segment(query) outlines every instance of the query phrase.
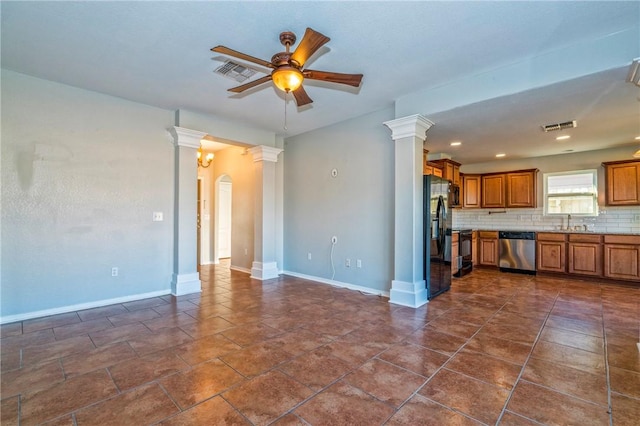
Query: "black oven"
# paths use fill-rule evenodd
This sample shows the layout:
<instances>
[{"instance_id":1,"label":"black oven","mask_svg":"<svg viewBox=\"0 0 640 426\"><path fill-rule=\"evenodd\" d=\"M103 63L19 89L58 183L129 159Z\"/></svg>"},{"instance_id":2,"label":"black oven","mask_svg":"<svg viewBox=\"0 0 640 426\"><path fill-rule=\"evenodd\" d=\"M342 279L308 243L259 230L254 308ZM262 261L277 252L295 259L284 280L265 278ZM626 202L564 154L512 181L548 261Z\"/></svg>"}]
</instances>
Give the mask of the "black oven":
<instances>
[{"instance_id":1,"label":"black oven","mask_svg":"<svg viewBox=\"0 0 640 426\"><path fill-rule=\"evenodd\" d=\"M463 276L472 271L472 229L465 229L463 230L459 230L459 248L460 264L458 270L453 276L459 277Z\"/></svg>"}]
</instances>

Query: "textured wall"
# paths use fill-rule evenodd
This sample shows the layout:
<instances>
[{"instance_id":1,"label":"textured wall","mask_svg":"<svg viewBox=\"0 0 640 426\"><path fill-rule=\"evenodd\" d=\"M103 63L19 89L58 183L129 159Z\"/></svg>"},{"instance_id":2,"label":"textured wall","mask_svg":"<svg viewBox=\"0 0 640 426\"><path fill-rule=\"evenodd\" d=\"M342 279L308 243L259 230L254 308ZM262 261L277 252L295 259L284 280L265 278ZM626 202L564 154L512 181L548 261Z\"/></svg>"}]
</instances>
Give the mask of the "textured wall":
<instances>
[{"instance_id":1,"label":"textured wall","mask_svg":"<svg viewBox=\"0 0 640 426\"><path fill-rule=\"evenodd\" d=\"M332 274L330 256L332 235L339 237L334 252L335 276L333 280L383 291L389 290L392 274L393 263L394 159L394 144L389 131L382 123L393 118L393 108L384 110L328 127L287 139L285 147L284 196L284 270L330 280ZM332 168L339 170L336 178L331 177ZM345 258L351 258L351 267L345 267ZM362 269L356 266L356 259L362 259ZM311 261L306 257L311 252Z\"/></svg>"},{"instance_id":2,"label":"textured wall","mask_svg":"<svg viewBox=\"0 0 640 426\"><path fill-rule=\"evenodd\" d=\"M173 123L174 113L2 70L2 252L1 313L2 317L134 295L169 290L172 270L173 146L167 130ZM164 222L152 222L153 211L164 212ZM120 275L112 278L110 269L116 265Z\"/></svg>"}]
</instances>

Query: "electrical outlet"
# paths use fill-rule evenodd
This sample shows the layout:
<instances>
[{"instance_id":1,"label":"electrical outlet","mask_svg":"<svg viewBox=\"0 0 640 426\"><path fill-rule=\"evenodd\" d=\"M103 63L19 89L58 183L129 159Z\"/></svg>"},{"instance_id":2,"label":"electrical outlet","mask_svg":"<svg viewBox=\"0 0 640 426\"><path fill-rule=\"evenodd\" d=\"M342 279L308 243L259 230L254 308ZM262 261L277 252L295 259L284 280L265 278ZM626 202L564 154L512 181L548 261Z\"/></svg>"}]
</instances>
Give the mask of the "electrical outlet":
<instances>
[{"instance_id":1,"label":"electrical outlet","mask_svg":"<svg viewBox=\"0 0 640 426\"><path fill-rule=\"evenodd\" d=\"M156 221L163 221L163 212L153 212L153 216L152 220L155 222Z\"/></svg>"},{"instance_id":2,"label":"electrical outlet","mask_svg":"<svg viewBox=\"0 0 640 426\"><path fill-rule=\"evenodd\" d=\"M361 259L357 259L356 264L357 268L362 268L362 263Z\"/></svg>"},{"instance_id":3,"label":"electrical outlet","mask_svg":"<svg viewBox=\"0 0 640 426\"><path fill-rule=\"evenodd\" d=\"M310 251L307 255L307 259L310 260L312 259L312 255Z\"/></svg>"},{"instance_id":4,"label":"electrical outlet","mask_svg":"<svg viewBox=\"0 0 640 426\"><path fill-rule=\"evenodd\" d=\"M640 214L636 214L634 217L634 221L636 222L640 222Z\"/></svg>"},{"instance_id":5,"label":"electrical outlet","mask_svg":"<svg viewBox=\"0 0 640 426\"><path fill-rule=\"evenodd\" d=\"M111 274L112 277L114 277L118 276L119 272L119 268L117 267L112 267Z\"/></svg>"},{"instance_id":6,"label":"electrical outlet","mask_svg":"<svg viewBox=\"0 0 640 426\"><path fill-rule=\"evenodd\" d=\"M331 240L332 244L336 244L337 242L337 236L332 236Z\"/></svg>"},{"instance_id":7,"label":"electrical outlet","mask_svg":"<svg viewBox=\"0 0 640 426\"><path fill-rule=\"evenodd\" d=\"M345 261L345 266L347 267L351 267L351 261L348 257Z\"/></svg>"},{"instance_id":8,"label":"electrical outlet","mask_svg":"<svg viewBox=\"0 0 640 426\"><path fill-rule=\"evenodd\" d=\"M244 254L245 256L248 255L248 250L246 247L244 250Z\"/></svg>"}]
</instances>

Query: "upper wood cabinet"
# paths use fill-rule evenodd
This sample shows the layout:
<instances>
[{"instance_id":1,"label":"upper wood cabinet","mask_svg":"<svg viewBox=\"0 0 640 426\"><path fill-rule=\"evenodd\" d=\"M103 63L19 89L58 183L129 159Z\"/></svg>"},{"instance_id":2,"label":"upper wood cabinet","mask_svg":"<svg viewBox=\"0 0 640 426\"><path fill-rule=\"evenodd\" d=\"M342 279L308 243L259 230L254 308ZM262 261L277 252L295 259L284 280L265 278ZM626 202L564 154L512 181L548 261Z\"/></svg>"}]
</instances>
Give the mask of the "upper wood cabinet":
<instances>
[{"instance_id":1,"label":"upper wood cabinet","mask_svg":"<svg viewBox=\"0 0 640 426\"><path fill-rule=\"evenodd\" d=\"M461 185L460 176L460 163L447 159L441 159L439 160L434 160L429 162L442 170L442 177L451 181L456 185Z\"/></svg>"},{"instance_id":2,"label":"upper wood cabinet","mask_svg":"<svg viewBox=\"0 0 640 426\"><path fill-rule=\"evenodd\" d=\"M481 176L481 206L484 208L502 208L506 207L505 197L506 181L505 174L486 174Z\"/></svg>"},{"instance_id":3,"label":"upper wood cabinet","mask_svg":"<svg viewBox=\"0 0 640 426\"><path fill-rule=\"evenodd\" d=\"M531 169L500 173L476 174L463 174L461 192L464 208L534 208L537 204L537 169Z\"/></svg>"},{"instance_id":4,"label":"upper wood cabinet","mask_svg":"<svg viewBox=\"0 0 640 426\"><path fill-rule=\"evenodd\" d=\"M481 194L480 190L481 186L481 176L479 175L464 174L462 178L463 185L462 183L461 193L463 208L481 208Z\"/></svg>"},{"instance_id":5,"label":"upper wood cabinet","mask_svg":"<svg viewBox=\"0 0 640 426\"><path fill-rule=\"evenodd\" d=\"M627 161L620 161L603 163L605 170L606 191L605 200L606 205L611 206L617 206L640 205L640 160L629 160Z\"/></svg>"},{"instance_id":6,"label":"upper wood cabinet","mask_svg":"<svg viewBox=\"0 0 640 426\"><path fill-rule=\"evenodd\" d=\"M506 207L515 208L521 207L524 208L531 208L536 207L537 189L537 170L523 170L525 171L512 172L506 173Z\"/></svg>"}]
</instances>

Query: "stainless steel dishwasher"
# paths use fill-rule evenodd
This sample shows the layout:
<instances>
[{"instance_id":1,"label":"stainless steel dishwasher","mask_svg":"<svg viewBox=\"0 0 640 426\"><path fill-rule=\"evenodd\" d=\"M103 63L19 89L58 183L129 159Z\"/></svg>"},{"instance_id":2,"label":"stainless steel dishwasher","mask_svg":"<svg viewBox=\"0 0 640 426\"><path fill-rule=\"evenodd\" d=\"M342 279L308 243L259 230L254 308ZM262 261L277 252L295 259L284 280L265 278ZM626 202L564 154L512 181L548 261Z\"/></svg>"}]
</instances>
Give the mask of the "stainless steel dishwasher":
<instances>
[{"instance_id":1,"label":"stainless steel dishwasher","mask_svg":"<svg viewBox=\"0 0 640 426\"><path fill-rule=\"evenodd\" d=\"M499 266L501 271L518 272L532 274L536 274L536 249L535 232L517 231L499 231Z\"/></svg>"}]
</instances>

